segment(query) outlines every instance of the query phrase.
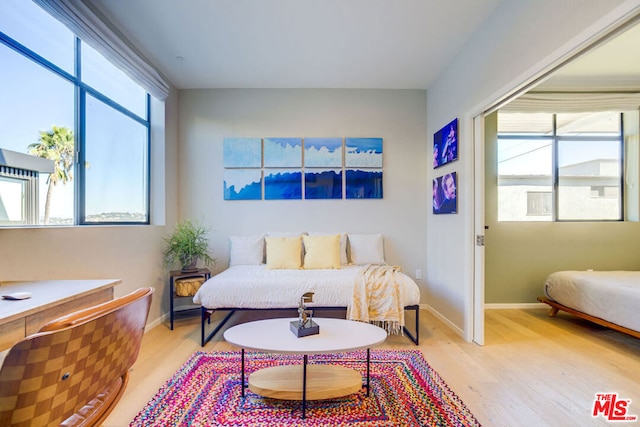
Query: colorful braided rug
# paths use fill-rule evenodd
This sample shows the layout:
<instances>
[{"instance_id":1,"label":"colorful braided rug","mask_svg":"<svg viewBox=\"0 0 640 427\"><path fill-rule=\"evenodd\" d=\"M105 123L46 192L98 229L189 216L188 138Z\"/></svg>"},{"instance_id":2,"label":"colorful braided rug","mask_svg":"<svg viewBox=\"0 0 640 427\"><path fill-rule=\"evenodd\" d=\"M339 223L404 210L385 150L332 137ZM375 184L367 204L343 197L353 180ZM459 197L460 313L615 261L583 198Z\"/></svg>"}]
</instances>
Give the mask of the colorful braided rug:
<instances>
[{"instance_id":1,"label":"colorful braided rug","mask_svg":"<svg viewBox=\"0 0 640 427\"><path fill-rule=\"evenodd\" d=\"M253 393L247 387L245 398L241 397L240 380L241 352L196 352L158 392L132 422L130 426L264 426L275 427L298 426L450 426L480 426L478 422L460 399L428 364L419 350L371 350L371 392L368 398L364 388L359 392L339 399L308 401L305 420L301 418L301 402L264 398ZM302 355L274 354L247 352L245 356L245 367L247 375L258 369L285 364L302 363ZM309 364L331 363L359 370L366 379L366 350L328 355L309 355Z\"/></svg>"}]
</instances>

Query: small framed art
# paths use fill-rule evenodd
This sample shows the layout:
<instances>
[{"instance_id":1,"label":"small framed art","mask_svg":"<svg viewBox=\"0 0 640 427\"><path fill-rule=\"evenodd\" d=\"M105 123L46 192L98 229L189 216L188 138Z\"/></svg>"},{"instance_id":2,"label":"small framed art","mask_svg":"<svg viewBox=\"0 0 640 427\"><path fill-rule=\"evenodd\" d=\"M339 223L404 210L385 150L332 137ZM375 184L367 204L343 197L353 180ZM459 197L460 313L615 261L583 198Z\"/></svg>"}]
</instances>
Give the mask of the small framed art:
<instances>
[{"instance_id":1,"label":"small framed art","mask_svg":"<svg viewBox=\"0 0 640 427\"><path fill-rule=\"evenodd\" d=\"M436 178L433 181L433 214L450 214L457 213L457 172L452 172Z\"/></svg>"},{"instance_id":2,"label":"small framed art","mask_svg":"<svg viewBox=\"0 0 640 427\"><path fill-rule=\"evenodd\" d=\"M458 159L458 119L456 118L451 122L434 134L433 155L433 167L437 168Z\"/></svg>"}]
</instances>

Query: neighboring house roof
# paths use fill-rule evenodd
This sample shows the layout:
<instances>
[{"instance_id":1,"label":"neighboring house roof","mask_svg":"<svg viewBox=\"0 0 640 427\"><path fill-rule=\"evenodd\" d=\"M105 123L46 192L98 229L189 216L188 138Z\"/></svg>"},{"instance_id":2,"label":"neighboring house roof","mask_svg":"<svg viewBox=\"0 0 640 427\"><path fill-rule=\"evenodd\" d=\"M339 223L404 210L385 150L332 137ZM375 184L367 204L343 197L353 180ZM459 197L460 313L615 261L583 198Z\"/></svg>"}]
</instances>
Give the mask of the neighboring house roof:
<instances>
[{"instance_id":1,"label":"neighboring house roof","mask_svg":"<svg viewBox=\"0 0 640 427\"><path fill-rule=\"evenodd\" d=\"M0 148L0 166L5 166L25 170L34 171L42 173L54 173L54 161L47 159L27 154Z\"/></svg>"}]
</instances>

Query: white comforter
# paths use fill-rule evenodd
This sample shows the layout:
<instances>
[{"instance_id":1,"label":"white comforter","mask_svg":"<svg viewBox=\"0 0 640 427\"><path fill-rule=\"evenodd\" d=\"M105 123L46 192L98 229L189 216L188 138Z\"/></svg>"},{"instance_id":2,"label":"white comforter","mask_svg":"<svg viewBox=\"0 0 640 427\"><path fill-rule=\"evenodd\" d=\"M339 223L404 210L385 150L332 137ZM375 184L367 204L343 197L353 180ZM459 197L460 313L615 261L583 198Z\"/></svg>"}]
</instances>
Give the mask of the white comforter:
<instances>
[{"instance_id":1,"label":"white comforter","mask_svg":"<svg viewBox=\"0 0 640 427\"><path fill-rule=\"evenodd\" d=\"M547 297L559 303L587 314L636 331L640 331L640 271L561 271L549 275L544 285L544 291Z\"/></svg>"},{"instance_id":2,"label":"white comforter","mask_svg":"<svg viewBox=\"0 0 640 427\"><path fill-rule=\"evenodd\" d=\"M230 268L212 277L203 284L192 300L196 303L210 309L223 308L298 308L300 297L306 292L314 292L313 302L307 306L346 307L351 303L355 278L366 267L360 266L344 266L340 269L298 270L267 270L264 265L239 265ZM417 284L408 275L400 274L404 288L404 306L420 303L420 293Z\"/></svg>"}]
</instances>

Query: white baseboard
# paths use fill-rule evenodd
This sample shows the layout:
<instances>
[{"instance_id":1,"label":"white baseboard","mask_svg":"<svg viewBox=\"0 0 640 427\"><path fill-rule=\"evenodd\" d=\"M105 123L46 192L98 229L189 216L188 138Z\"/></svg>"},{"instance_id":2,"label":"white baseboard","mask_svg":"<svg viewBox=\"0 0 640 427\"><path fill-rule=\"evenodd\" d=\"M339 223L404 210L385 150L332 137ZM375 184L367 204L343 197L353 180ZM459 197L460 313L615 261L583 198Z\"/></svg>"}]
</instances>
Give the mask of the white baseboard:
<instances>
[{"instance_id":1,"label":"white baseboard","mask_svg":"<svg viewBox=\"0 0 640 427\"><path fill-rule=\"evenodd\" d=\"M536 309L549 308L548 304L540 303L492 303L490 304L485 304L485 309Z\"/></svg>"},{"instance_id":2,"label":"white baseboard","mask_svg":"<svg viewBox=\"0 0 640 427\"><path fill-rule=\"evenodd\" d=\"M464 336L464 331L450 321L444 316L428 304L420 304L420 309L424 309L429 311L431 313L437 318L444 323L451 329L460 336L464 339L465 335Z\"/></svg>"},{"instance_id":3,"label":"white baseboard","mask_svg":"<svg viewBox=\"0 0 640 427\"><path fill-rule=\"evenodd\" d=\"M168 314L164 314L164 315L149 323L145 326L145 330L144 332L145 334L151 330L164 322L168 316Z\"/></svg>"}]
</instances>

